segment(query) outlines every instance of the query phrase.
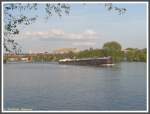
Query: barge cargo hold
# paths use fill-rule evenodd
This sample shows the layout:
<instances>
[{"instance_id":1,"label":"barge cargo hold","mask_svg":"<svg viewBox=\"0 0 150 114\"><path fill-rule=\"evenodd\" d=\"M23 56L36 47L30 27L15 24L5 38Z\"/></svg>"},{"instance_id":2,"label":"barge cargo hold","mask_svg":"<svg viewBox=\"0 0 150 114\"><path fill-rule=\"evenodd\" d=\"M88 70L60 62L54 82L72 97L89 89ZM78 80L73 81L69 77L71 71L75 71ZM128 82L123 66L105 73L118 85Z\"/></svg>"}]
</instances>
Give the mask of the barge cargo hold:
<instances>
[{"instance_id":1,"label":"barge cargo hold","mask_svg":"<svg viewBox=\"0 0 150 114\"><path fill-rule=\"evenodd\" d=\"M65 59L59 60L59 64L63 64L78 65L86 65L101 66L110 66L114 65L112 61L112 57L108 56L110 57L95 58L91 58L79 59Z\"/></svg>"}]
</instances>

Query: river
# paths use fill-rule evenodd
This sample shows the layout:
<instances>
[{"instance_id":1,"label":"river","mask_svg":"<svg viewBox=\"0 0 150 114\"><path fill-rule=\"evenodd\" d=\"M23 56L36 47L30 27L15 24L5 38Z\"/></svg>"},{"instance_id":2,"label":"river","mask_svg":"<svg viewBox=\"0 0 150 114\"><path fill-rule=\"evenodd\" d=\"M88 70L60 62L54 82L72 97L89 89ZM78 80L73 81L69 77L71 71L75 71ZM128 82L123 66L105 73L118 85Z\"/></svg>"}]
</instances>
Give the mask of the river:
<instances>
[{"instance_id":1,"label":"river","mask_svg":"<svg viewBox=\"0 0 150 114\"><path fill-rule=\"evenodd\" d=\"M9 109L18 108L30 109L38 111L40 110L59 111L66 110L64 111L89 110L103 111L118 110L124 110L128 111L133 110L146 110L146 104L147 100L146 95L146 82L147 78L146 73L146 63L140 62L123 62L111 67L102 67L82 66L66 65L62 65L54 63L41 63L35 64L26 63L8 64L4 64L4 106L5 110Z\"/></svg>"}]
</instances>

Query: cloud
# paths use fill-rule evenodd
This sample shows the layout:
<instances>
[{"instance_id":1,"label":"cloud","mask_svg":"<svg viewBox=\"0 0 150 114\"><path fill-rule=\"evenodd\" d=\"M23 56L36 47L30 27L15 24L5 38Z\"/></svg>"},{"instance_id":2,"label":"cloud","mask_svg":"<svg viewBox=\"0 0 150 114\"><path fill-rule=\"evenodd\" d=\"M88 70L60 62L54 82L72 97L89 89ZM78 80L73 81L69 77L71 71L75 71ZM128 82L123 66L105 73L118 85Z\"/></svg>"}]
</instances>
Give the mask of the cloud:
<instances>
[{"instance_id":1,"label":"cloud","mask_svg":"<svg viewBox=\"0 0 150 114\"><path fill-rule=\"evenodd\" d=\"M62 36L65 34L62 30L56 29L51 29L50 31L42 32L26 32L23 34L27 37L30 37L28 36L33 37L39 37L43 38L47 37L45 38L49 37L53 37Z\"/></svg>"},{"instance_id":2,"label":"cloud","mask_svg":"<svg viewBox=\"0 0 150 114\"><path fill-rule=\"evenodd\" d=\"M72 45L77 46L92 46L96 45L96 42L75 42L73 43L72 44Z\"/></svg>"},{"instance_id":3,"label":"cloud","mask_svg":"<svg viewBox=\"0 0 150 114\"><path fill-rule=\"evenodd\" d=\"M66 32L60 29L50 29L49 31L39 32L28 32L30 31L23 33L22 37L23 35L24 39L25 37L28 38L34 37L35 38L40 38L41 40L45 39L49 40L54 39L71 40L90 40L97 39L99 37L99 33L98 35L94 30L90 29L84 31L79 33Z\"/></svg>"},{"instance_id":4,"label":"cloud","mask_svg":"<svg viewBox=\"0 0 150 114\"><path fill-rule=\"evenodd\" d=\"M87 35L96 35L96 32L92 30L89 29L85 31L84 34Z\"/></svg>"}]
</instances>

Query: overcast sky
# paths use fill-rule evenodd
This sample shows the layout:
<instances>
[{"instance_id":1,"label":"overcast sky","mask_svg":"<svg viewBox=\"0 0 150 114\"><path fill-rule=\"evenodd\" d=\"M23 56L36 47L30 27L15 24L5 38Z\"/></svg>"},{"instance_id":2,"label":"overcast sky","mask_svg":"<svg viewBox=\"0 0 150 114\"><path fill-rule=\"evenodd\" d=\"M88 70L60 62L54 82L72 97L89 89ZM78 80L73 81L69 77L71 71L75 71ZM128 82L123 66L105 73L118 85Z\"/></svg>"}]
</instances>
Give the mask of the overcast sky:
<instances>
[{"instance_id":1,"label":"overcast sky","mask_svg":"<svg viewBox=\"0 0 150 114\"><path fill-rule=\"evenodd\" d=\"M28 51L37 52L46 52L44 51L50 52L57 48L73 48L86 49L91 47L94 48L101 48L105 42L111 41L115 41L119 42L123 48L133 47L131 48L146 48L147 41L146 38L146 24L147 26L146 19L146 4L139 4L133 3L135 4L114 4L115 6L127 8L127 12L123 15L118 15L118 13L114 11L107 11L104 4L85 4L87 5L79 4L71 4L70 14L66 15L64 14L61 18L55 15L49 18L48 22L44 19L45 15L43 5L40 5L38 10L35 12L26 11L31 16L37 13L39 17L35 23L25 27L21 27L21 32L16 38L22 47L24 52L30 52Z\"/></svg>"}]
</instances>

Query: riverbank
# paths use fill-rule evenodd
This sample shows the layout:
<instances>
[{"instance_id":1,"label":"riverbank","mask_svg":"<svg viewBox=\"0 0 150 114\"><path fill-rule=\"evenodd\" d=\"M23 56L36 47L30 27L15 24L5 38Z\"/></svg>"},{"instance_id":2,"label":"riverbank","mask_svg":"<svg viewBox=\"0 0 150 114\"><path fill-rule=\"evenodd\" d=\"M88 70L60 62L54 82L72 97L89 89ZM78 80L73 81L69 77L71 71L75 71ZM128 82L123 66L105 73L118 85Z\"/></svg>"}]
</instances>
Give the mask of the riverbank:
<instances>
[{"instance_id":1,"label":"riverbank","mask_svg":"<svg viewBox=\"0 0 150 114\"><path fill-rule=\"evenodd\" d=\"M111 56L114 63L115 62L127 61L132 62L132 61L139 62L146 62L147 60L147 54L146 49L129 49L125 51L120 51L122 50L115 52L117 51L110 51L102 49L90 49L88 50L84 50L77 53L69 52L70 53L54 54L45 53L41 54L26 54L20 55L22 54L15 55L7 54L9 55L4 55L4 59L3 61L4 63L8 61L18 60L20 61L21 59L24 60L32 62L50 62L54 61L57 62L62 59L80 59L93 58L98 58L102 57Z\"/></svg>"}]
</instances>

